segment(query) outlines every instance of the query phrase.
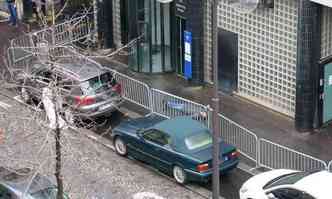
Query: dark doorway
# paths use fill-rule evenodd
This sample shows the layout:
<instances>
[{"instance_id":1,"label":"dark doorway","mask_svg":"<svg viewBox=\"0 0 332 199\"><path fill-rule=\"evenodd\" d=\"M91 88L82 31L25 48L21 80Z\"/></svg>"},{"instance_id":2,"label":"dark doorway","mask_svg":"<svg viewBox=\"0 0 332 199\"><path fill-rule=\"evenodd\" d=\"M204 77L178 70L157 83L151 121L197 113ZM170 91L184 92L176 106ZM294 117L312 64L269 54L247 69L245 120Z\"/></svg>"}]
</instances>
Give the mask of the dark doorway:
<instances>
[{"instance_id":1,"label":"dark doorway","mask_svg":"<svg viewBox=\"0 0 332 199\"><path fill-rule=\"evenodd\" d=\"M235 33L219 28L218 31L218 73L219 87L223 92L232 93L232 92L237 90L238 72L238 35Z\"/></svg>"}]
</instances>

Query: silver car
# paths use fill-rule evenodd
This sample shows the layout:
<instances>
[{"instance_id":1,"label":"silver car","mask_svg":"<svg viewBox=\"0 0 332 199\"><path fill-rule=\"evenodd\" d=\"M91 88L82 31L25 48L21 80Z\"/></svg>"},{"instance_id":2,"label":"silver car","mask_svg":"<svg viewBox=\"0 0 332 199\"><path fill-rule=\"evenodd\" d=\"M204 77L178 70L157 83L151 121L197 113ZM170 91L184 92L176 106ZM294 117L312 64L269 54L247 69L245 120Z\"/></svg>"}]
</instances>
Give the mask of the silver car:
<instances>
[{"instance_id":1,"label":"silver car","mask_svg":"<svg viewBox=\"0 0 332 199\"><path fill-rule=\"evenodd\" d=\"M41 101L42 89L52 83L56 83L60 90L63 110L65 118L69 123L73 123L78 120L85 119L93 120L100 116L109 116L113 111L117 110L123 101L122 94L122 87L114 78L110 71L95 64L87 64L83 66L67 60L56 64L36 63L32 65L29 76L26 75L19 78L21 86L20 88L21 98L28 103Z\"/></svg>"}]
</instances>

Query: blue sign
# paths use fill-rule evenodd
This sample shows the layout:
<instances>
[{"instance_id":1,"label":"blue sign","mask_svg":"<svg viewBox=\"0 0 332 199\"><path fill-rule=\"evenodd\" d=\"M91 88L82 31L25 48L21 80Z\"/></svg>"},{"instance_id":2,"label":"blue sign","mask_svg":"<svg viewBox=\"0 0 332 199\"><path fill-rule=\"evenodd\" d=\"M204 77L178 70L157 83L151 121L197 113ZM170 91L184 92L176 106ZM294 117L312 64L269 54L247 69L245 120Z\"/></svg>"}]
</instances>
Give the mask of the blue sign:
<instances>
[{"instance_id":1,"label":"blue sign","mask_svg":"<svg viewBox=\"0 0 332 199\"><path fill-rule=\"evenodd\" d=\"M191 79L192 77L192 33L187 31L184 31L184 50L185 48L184 56L185 64L184 71L184 75L186 79Z\"/></svg>"}]
</instances>

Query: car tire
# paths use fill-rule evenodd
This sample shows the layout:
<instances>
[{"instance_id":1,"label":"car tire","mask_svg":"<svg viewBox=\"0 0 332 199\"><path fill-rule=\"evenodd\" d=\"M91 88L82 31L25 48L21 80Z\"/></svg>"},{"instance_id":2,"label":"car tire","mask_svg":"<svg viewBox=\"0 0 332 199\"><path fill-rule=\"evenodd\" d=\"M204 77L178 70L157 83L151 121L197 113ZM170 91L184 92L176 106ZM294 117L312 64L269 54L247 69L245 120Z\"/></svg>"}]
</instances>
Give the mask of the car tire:
<instances>
[{"instance_id":1,"label":"car tire","mask_svg":"<svg viewBox=\"0 0 332 199\"><path fill-rule=\"evenodd\" d=\"M187 181L187 177L185 172L183 168L179 166L178 167L177 165L173 167L173 176L176 182L180 184L185 184Z\"/></svg>"},{"instance_id":2,"label":"car tire","mask_svg":"<svg viewBox=\"0 0 332 199\"><path fill-rule=\"evenodd\" d=\"M121 156L126 156L128 151L127 152L127 147L124 141L118 136L117 136L114 141L114 145L116 153L120 155Z\"/></svg>"},{"instance_id":3,"label":"car tire","mask_svg":"<svg viewBox=\"0 0 332 199\"><path fill-rule=\"evenodd\" d=\"M31 101L31 97L27 89L27 87L26 89L23 85L20 90L20 96L23 102L26 103L30 103Z\"/></svg>"}]
</instances>

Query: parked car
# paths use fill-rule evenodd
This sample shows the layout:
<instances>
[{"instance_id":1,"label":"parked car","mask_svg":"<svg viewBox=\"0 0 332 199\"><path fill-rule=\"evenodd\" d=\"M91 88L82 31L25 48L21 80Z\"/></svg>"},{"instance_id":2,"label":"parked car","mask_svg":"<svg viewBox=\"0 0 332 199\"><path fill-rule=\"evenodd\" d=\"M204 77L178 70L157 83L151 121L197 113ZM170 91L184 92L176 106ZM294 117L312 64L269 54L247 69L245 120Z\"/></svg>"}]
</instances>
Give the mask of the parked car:
<instances>
[{"instance_id":1,"label":"parked car","mask_svg":"<svg viewBox=\"0 0 332 199\"><path fill-rule=\"evenodd\" d=\"M332 196L331 181L332 183L332 173L325 171L312 171L304 172L292 170L282 169L274 170L262 173L252 177L243 184L240 190L240 199L330 199Z\"/></svg>"},{"instance_id":2,"label":"parked car","mask_svg":"<svg viewBox=\"0 0 332 199\"><path fill-rule=\"evenodd\" d=\"M145 117L134 119L130 119L122 122L117 127L113 129L113 139L116 152L122 156L128 155L148 163L154 167L173 176L178 183L183 184L189 181L199 181L206 182L211 178L212 172L212 136L210 130L202 124L188 116L178 117L171 119L166 119L163 117L152 114ZM222 149L220 158L221 162L219 167L222 174L236 168L239 162L239 154L235 147L220 140L220 145Z\"/></svg>"},{"instance_id":3,"label":"parked car","mask_svg":"<svg viewBox=\"0 0 332 199\"><path fill-rule=\"evenodd\" d=\"M97 65L91 64L84 66L78 63L72 62L66 62L59 64L33 63L28 75L22 74L17 75L17 79L21 86L20 91L21 97L25 102L29 103L33 101L37 102L41 101L42 92L42 88L46 87L51 82L57 82L57 86L60 88L63 102L62 105L67 107L65 113L64 111L65 119L70 123L72 123L79 118L88 119L94 119L100 116L108 116L120 106L123 101L121 94L122 88L120 84L116 82L111 73L107 70Z\"/></svg>"},{"instance_id":4,"label":"parked car","mask_svg":"<svg viewBox=\"0 0 332 199\"><path fill-rule=\"evenodd\" d=\"M57 191L57 187L52 183L50 179L46 177L39 174L35 175L34 176L34 172L26 168L13 171L8 170L0 166L0 199L56 199ZM69 199L69 197L64 193L64 199ZM26 190L27 189L26 195L23 195Z\"/></svg>"}]
</instances>

